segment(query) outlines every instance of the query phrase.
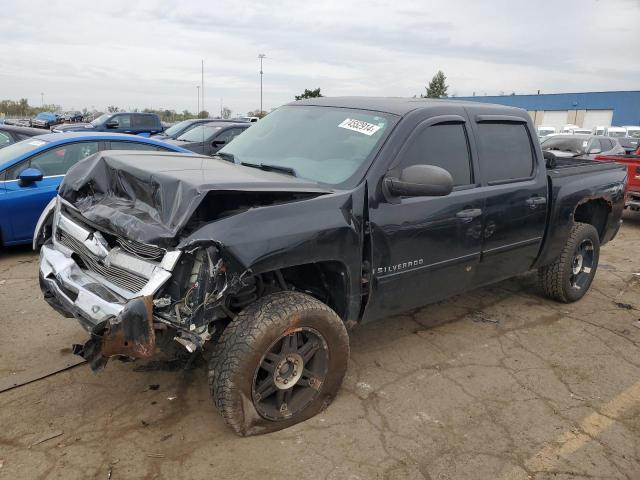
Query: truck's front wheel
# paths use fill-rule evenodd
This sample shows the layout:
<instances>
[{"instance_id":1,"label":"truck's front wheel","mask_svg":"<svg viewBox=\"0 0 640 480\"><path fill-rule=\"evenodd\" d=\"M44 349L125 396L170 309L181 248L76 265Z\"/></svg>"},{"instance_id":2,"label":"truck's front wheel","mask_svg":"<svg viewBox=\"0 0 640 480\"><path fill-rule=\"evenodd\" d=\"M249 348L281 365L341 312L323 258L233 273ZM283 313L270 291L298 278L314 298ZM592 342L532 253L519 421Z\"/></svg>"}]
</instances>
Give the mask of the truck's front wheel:
<instances>
[{"instance_id":1,"label":"truck's front wheel","mask_svg":"<svg viewBox=\"0 0 640 480\"><path fill-rule=\"evenodd\" d=\"M598 264L600 244L598 232L591 224L577 223L571 229L565 245L560 255L554 262L539 269L539 281L544 294L553 299L567 303L576 301L583 297L588 290L595 275Z\"/></svg>"},{"instance_id":2,"label":"truck's front wheel","mask_svg":"<svg viewBox=\"0 0 640 480\"><path fill-rule=\"evenodd\" d=\"M209 373L211 394L216 405L225 420L238 434L249 435L279 430L312 417L329 404L338 390L346 371L349 354L348 336L342 320L327 306L310 296L295 292L279 292L260 299L240 313L225 329L211 360Z\"/></svg>"}]
</instances>

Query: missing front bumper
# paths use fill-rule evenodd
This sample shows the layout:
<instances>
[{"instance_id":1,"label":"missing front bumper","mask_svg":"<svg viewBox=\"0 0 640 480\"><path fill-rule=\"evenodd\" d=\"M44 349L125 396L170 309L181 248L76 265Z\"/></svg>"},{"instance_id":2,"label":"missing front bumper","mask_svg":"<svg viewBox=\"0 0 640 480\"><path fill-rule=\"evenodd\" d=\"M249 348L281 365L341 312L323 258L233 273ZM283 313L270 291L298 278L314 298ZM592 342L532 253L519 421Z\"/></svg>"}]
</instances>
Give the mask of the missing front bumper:
<instances>
[{"instance_id":1,"label":"missing front bumper","mask_svg":"<svg viewBox=\"0 0 640 480\"><path fill-rule=\"evenodd\" d=\"M109 358L116 356L122 356L133 359L151 358L155 352L156 338L153 323L153 305L152 298L148 296L133 299L128 302L117 317L112 317L95 326L91 332L91 338L83 345L74 345L73 352L86 360L94 371L104 368Z\"/></svg>"}]
</instances>

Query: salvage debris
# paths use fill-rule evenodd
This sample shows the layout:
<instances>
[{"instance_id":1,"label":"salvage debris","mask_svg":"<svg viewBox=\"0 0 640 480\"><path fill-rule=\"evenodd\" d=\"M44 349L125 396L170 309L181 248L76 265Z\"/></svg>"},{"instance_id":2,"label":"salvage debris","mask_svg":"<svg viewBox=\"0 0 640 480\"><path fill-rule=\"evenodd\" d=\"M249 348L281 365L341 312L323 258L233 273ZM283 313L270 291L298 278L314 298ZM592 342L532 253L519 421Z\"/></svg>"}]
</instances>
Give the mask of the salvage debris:
<instances>
[{"instance_id":1,"label":"salvage debris","mask_svg":"<svg viewBox=\"0 0 640 480\"><path fill-rule=\"evenodd\" d=\"M46 435L38 440L32 443L29 448L34 447L32 446L38 445L52 439L56 438L60 436L65 432L62 431L56 431Z\"/></svg>"},{"instance_id":2,"label":"salvage debris","mask_svg":"<svg viewBox=\"0 0 640 480\"><path fill-rule=\"evenodd\" d=\"M625 303L618 302L614 302L617 307L622 309L631 310L635 309L632 305Z\"/></svg>"},{"instance_id":3,"label":"salvage debris","mask_svg":"<svg viewBox=\"0 0 640 480\"><path fill-rule=\"evenodd\" d=\"M491 323L498 324L500 323L498 319L495 319L490 317L483 311L477 311L472 313L472 319L474 322Z\"/></svg>"},{"instance_id":4,"label":"salvage debris","mask_svg":"<svg viewBox=\"0 0 640 480\"><path fill-rule=\"evenodd\" d=\"M149 385L149 390L154 390L154 391L159 389L160 385L158 384L153 384Z\"/></svg>"},{"instance_id":5,"label":"salvage debris","mask_svg":"<svg viewBox=\"0 0 640 480\"><path fill-rule=\"evenodd\" d=\"M637 320L633 322L632 325L637 328L640 328L640 320Z\"/></svg>"},{"instance_id":6,"label":"salvage debris","mask_svg":"<svg viewBox=\"0 0 640 480\"><path fill-rule=\"evenodd\" d=\"M164 454L158 453L149 453L148 452L147 457L154 458L164 458L165 456Z\"/></svg>"}]
</instances>

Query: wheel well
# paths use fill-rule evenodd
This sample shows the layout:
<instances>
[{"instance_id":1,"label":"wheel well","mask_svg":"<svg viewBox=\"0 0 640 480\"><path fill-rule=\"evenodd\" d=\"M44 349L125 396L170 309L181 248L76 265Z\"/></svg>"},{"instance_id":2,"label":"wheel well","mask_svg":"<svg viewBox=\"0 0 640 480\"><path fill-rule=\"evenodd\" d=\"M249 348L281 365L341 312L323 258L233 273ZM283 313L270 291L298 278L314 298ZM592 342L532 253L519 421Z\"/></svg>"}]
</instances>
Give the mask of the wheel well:
<instances>
[{"instance_id":1,"label":"wheel well","mask_svg":"<svg viewBox=\"0 0 640 480\"><path fill-rule=\"evenodd\" d=\"M602 199L595 199L579 204L574 213L574 221L593 225L596 229L599 235L600 240L602 240L604 234L608 216L611 211L611 208L609 203Z\"/></svg>"},{"instance_id":2,"label":"wheel well","mask_svg":"<svg viewBox=\"0 0 640 480\"><path fill-rule=\"evenodd\" d=\"M349 291L349 278L348 271L345 265L336 261L325 261L284 268L281 272L287 284L295 288L295 290L305 292L323 302L331 308L344 320L347 314Z\"/></svg>"}]
</instances>

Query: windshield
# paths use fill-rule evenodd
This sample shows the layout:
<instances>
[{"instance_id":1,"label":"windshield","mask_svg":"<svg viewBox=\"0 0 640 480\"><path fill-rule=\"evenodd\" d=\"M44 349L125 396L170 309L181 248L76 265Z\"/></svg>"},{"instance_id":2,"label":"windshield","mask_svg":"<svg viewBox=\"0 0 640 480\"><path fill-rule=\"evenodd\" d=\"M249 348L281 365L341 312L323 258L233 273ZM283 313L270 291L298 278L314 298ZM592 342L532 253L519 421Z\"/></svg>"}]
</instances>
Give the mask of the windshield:
<instances>
[{"instance_id":1,"label":"windshield","mask_svg":"<svg viewBox=\"0 0 640 480\"><path fill-rule=\"evenodd\" d=\"M193 142L204 141L208 141L216 132L222 128L221 126L216 126L209 124L201 124L203 125L198 125L190 129L186 132L178 137L176 139L186 141Z\"/></svg>"},{"instance_id":2,"label":"windshield","mask_svg":"<svg viewBox=\"0 0 640 480\"><path fill-rule=\"evenodd\" d=\"M541 146L543 150L556 150L576 153L581 154L585 153L588 142L588 138L565 137L553 136L555 137L550 137L541 142Z\"/></svg>"},{"instance_id":3,"label":"windshield","mask_svg":"<svg viewBox=\"0 0 640 480\"><path fill-rule=\"evenodd\" d=\"M366 169L368 163L395 121L395 116L381 113L330 107L306 106L284 106L271 113L235 139L221 150L221 154L232 154L236 163L250 163L292 169L296 176L327 184L337 185L346 183L360 171Z\"/></svg>"},{"instance_id":4,"label":"windshield","mask_svg":"<svg viewBox=\"0 0 640 480\"><path fill-rule=\"evenodd\" d=\"M177 134L181 132L183 130L188 126L194 122L191 120L185 120L180 122L179 122L165 130L164 134L172 137Z\"/></svg>"},{"instance_id":5,"label":"windshield","mask_svg":"<svg viewBox=\"0 0 640 480\"><path fill-rule=\"evenodd\" d=\"M21 141L0 149L0 166L7 162L38 148L49 142L33 138Z\"/></svg>"},{"instance_id":6,"label":"windshield","mask_svg":"<svg viewBox=\"0 0 640 480\"><path fill-rule=\"evenodd\" d=\"M107 119L111 117L111 114L108 114L106 113L101 115L92 121L90 123L95 126L97 126L101 125L107 121Z\"/></svg>"}]
</instances>

